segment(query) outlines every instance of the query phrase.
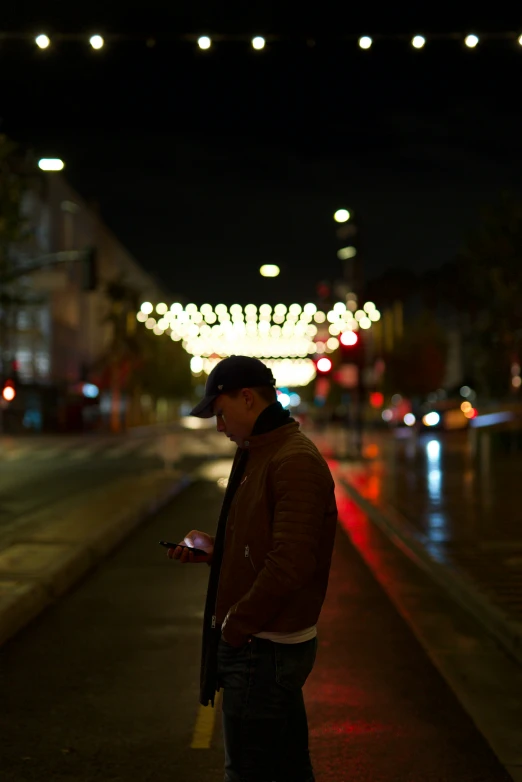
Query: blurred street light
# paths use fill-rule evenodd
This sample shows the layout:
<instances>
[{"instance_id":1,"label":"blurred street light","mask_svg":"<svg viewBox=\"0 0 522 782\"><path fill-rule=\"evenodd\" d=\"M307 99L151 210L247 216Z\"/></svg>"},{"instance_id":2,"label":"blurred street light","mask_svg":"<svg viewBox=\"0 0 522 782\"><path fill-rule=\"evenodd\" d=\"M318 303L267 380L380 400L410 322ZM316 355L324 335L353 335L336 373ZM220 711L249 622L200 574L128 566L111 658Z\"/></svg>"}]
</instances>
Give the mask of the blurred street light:
<instances>
[{"instance_id":1,"label":"blurred street light","mask_svg":"<svg viewBox=\"0 0 522 782\"><path fill-rule=\"evenodd\" d=\"M89 40L90 44L93 49L97 50L101 49L104 45L104 41L103 37L97 34L92 36L91 36Z\"/></svg>"},{"instance_id":2,"label":"blurred street light","mask_svg":"<svg viewBox=\"0 0 522 782\"><path fill-rule=\"evenodd\" d=\"M360 48L366 50L370 49L372 45L373 42L371 37L367 36L362 36L361 38L360 36L358 43Z\"/></svg>"},{"instance_id":3,"label":"blurred street light","mask_svg":"<svg viewBox=\"0 0 522 782\"><path fill-rule=\"evenodd\" d=\"M465 37L465 45L469 48L474 48L477 46L479 42L479 38L475 35L471 34Z\"/></svg>"},{"instance_id":4,"label":"blurred street light","mask_svg":"<svg viewBox=\"0 0 522 782\"><path fill-rule=\"evenodd\" d=\"M13 401L16 395L16 391L13 383L11 380L7 380L2 390L2 398L8 402Z\"/></svg>"},{"instance_id":5,"label":"blurred street light","mask_svg":"<svg viewBox=\"0 0 522 782\"><path fill-rule=\"evenodd\" d=\"M211 39L207 36L201 36L198 40L198 45L200 49L204 50L208 50L211 46Z\"/></svg>"},{"instance_id":6,"label":"blurred street light","mask_svg":"<svg viewBox=\"0 0 522 782\"><path fill-rule=\"evenodd\" d=\"M35 42L40 49L44 49L48 48L50 44L50 40L48 36L44 34L40 34L35 38Z\"/></svg>"},{"instance_id":7,"label":"blurred street light","mask_svg":"<svg viewBox=\"0 0 522 782\"><path fill-rule=\"evenodd\" d=\"M413 37L412 42L412 46L417 49L419 49L423 48L426 42L425 38L421 35L417 35Z\"/></svg>"},{"instance_id":8,"label":"blurred street light","mask_svg":"<svg viewBox=\"0 0 522 782\"><path fill-rule=\"evenodd\" d=\"M337 222L342 223L347 222L350 218L350 212L346 209L338 209L334 214L334 220Z\"/></svg>"},{"instance_id":9,"label":"blurred street light","mask_svg":"<svg viewBox=\"0 0 522 782\"><path fill-rule=\"evenodd\" d=\"M59 171L63 170L65 164L61 159L53 158L41 158L38 163L39 168L44 171Z\"/></svg>"},{"instance_id":10,"label":"blurred street light","mask_svg":"<svg viewBox=\"0 0 522 782\"><path fill-rule=\"evenodd\" d=\"M347 260L356 256L357 252L356 248L352 246L349 246L342 248L337 251L337 257L341 260Z\"/></svg>"},{"instance_id":11,"label":"blurred street light","mask_svg":"<svg viewBox=\"0 0 522 782\"><path fill-rule=\"evenodd\" d=\"M266 277L277 277L281 271L277 265L270 264L266 264L261 266L259 271L260 271L261 276Z\"/></svg>"},{"instance_id":12,"label":"blurred street light","mask_svg":"<svg viewBox=\"0 0 522 782\"><path fill-rule=\"evenodd\" d=\"M260 36L257 36L252 39L252 47L256 50L262 50L265 46L266 42L264 38Z\"/></svg>"}]
</instances>

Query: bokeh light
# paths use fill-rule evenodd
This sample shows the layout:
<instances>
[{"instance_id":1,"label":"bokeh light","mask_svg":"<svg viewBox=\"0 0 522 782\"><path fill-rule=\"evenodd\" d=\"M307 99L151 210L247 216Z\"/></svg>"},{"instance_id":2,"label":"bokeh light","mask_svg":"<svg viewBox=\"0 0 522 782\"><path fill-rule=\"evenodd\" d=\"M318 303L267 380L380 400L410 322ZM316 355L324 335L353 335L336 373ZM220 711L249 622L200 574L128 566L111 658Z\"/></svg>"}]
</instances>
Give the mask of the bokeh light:
<instances>
[{"instance_id":1,"label":"bokeh light","mask_svg":"<svg viewBox=\"0 0 522 782\"><path fill-rule=\"evenodd\" d=\"M92 35L89 40L90 44L93 49L97 50L101 49L104 45L104 40L102 36L97 34L96 35Z\"/></svg>"},{"instance_id":2,"label":"bokeh light","mask_svg":"<svg viewBox=\"0 0 522 782\"><path fill-rule=\"evenodd\" d=\"M49 47L50 43L50 41L49 37L45 34L40 34L35 38L35 42L37 46L41 49L45 49Z\"/></svg>"}]
</instances>

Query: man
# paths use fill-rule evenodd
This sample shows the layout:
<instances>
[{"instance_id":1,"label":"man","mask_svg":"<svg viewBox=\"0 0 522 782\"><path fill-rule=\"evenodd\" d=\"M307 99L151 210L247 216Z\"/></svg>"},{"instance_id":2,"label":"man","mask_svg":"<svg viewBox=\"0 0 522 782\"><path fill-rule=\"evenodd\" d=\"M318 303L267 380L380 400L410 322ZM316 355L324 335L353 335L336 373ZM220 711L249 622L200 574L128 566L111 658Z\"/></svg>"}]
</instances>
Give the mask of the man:
<instances>
[{"instance_id":1,"label":"man","mask_svg":"<svg viewBox=\"0 0 522 782\"><path fill-rule=\"evenodd\" d=\"M233 355L219 362L208 377L204 398L194 409L191 415L206 418L216 415L217 429L237 444L237 449L215 537L193 529L184 539L185 546L203 549L211 567L204 620L200 703L214 703L215 691L223 688L223 723L226 782L313 782L314 778L308 747L308 727L302 688L313 667L317 650L316 625L327 589L337 518L333 480L325 460L278 401L272 371L258 359ZM178 547L168 551L170 557L185 562L197 562L193 552Z\"/></svg>"}]
</instances>

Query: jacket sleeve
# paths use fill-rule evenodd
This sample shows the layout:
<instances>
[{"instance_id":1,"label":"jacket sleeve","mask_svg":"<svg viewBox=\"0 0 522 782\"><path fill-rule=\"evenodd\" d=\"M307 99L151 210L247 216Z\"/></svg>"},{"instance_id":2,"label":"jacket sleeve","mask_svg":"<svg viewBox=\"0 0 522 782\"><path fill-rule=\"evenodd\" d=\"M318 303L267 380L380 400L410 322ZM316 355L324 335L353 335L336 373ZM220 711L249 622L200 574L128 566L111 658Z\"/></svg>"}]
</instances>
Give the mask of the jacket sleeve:
<instances>
[{"instance_id":1,"label":"jacket sleeve","mask_svg":"<svg viewBox=\"0 0 522 782\"><path fill-rule=\"evenodd\" d=\"M298 454L282 462L275 469L273 477L274 506L273 529L273 547L249 592L230 610L223 624L223 636L225 641L233 646L239 646L246 642L249 636L262 631L266 625L279 611L288 595L304 586L314 574L316 567L316 552L322 533L324 516L333 488L333 483L330 475L312 454Z\"/></svg>"}]
</instances>

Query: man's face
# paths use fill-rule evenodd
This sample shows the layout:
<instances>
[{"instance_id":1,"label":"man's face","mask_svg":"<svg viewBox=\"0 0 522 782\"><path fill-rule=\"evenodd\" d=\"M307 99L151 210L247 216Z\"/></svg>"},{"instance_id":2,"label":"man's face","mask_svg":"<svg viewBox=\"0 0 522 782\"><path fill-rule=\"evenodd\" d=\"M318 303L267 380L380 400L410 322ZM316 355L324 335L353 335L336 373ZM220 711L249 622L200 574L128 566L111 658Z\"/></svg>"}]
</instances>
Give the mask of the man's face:
<instances>
[{"instance_id":1,"label":"man's face","mask_svg":"<svg viewBox=\"0 0 522 782\"><path fill-rule=\"evenodd\" d=\"M253 414L252 405L252 392L248 389L243 389L238 395L233 397L226 394L221 395L213 402L213 411L216 416L216 421L217 431L223 433L232 441L236 443L239 447L243 447L243 443L251 434L255 421L256 416Z\"/></svg>"}]
</instances>

